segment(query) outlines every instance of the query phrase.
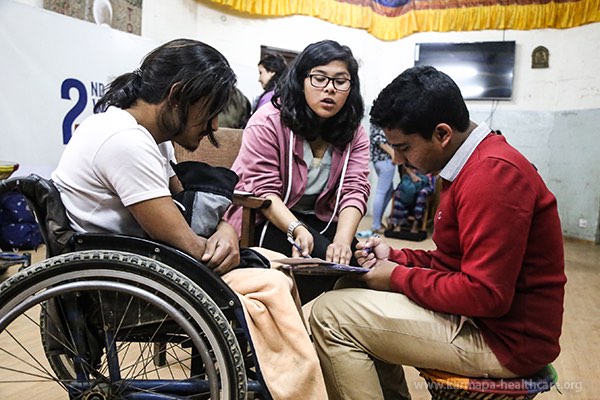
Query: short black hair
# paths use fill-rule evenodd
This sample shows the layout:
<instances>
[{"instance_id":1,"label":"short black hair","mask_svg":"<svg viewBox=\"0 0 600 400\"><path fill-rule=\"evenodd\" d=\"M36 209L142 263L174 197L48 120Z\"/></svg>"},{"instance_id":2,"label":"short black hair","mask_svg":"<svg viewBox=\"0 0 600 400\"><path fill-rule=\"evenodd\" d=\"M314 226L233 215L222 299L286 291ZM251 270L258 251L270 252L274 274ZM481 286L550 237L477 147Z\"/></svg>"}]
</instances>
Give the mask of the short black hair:
<instances>
[{"instance_id":1,"label":"short black hair","mask_svg":"<svg viewBox=\"0 0 600 400\"><path fill-rule=\"evenodd\" d=\"M435 128L439 123L444 123L461 132L466 131L470 123L469 113L459 88L449 76L431 66L418 66L406 70L393 80L387 87L382 90L374 102L370 114L370 122L385 129L400 129L406 134L418 134L426 139L430 140Z\"/></svg>"}]
</instances>

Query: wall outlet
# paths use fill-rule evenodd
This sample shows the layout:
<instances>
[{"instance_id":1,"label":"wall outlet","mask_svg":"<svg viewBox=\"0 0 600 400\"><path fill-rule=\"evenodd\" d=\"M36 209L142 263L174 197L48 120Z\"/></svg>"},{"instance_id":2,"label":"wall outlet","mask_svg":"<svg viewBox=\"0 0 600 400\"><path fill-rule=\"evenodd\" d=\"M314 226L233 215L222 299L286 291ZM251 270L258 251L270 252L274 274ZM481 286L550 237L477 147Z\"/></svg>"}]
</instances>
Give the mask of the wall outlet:
<instances>
[{"instance_id":1,"label":"wall outlet","mask_svg":"<svg viewBox=\"0 0 600 400\"><path fill-rule=\"evenodd\" d=\"M580 228L587 228L587 219L583 218L580 218L578 222L579 229Z\"/></svg>"}]
</instances>

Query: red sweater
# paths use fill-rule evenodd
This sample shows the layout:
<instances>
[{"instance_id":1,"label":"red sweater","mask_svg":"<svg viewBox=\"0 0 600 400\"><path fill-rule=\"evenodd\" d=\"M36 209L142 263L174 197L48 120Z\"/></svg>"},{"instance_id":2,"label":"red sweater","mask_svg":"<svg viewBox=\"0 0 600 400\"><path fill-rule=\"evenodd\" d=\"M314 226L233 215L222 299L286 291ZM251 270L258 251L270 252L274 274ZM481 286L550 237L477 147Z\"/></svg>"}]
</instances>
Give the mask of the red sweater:
<instances>
[{"instance_id":1,"label":"red sweater","mask_svg":"<svg viewBox=\"0 0 600 400\"><path fill-rule=\"evenodd\" d=\"M485 340L503 365L514 373L525 376L535 372L556 359L560 351L559 343L562 321L565 278L562 235L556 200L532 165L517 151L507 144L503 136L490 135L480 143L453 182L444 181L439 207L435 217L433 239L437 247L434 251L405 250L392 250L389 259L400 264L392 273L392 289L402 293L421 306L435 311L472 317L482 333Z\"/></svg>"}]
</instances>

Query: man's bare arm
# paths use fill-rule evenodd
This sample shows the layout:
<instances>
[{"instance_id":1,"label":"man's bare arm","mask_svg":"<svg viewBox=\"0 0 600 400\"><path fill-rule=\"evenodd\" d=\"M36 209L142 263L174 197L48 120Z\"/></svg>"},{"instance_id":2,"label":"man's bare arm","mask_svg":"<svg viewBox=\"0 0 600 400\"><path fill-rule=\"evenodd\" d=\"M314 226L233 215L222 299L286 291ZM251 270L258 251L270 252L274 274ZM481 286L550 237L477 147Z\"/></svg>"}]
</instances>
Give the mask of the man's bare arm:
<instances>
[{"instance_id":1,"label":"man's bare arm","mask_svg":"<svg viewBox=\"0 0 600 400\"><path fill-rule=\"evenodd\" d=\"M205 251L206 243L206 239L195 234L187 223L181 212L170 197L161 197L137 203L128 207L129 210L144 230L152 239L169 245L183 251L200 261Z\"/></svg>"}]
</instances>

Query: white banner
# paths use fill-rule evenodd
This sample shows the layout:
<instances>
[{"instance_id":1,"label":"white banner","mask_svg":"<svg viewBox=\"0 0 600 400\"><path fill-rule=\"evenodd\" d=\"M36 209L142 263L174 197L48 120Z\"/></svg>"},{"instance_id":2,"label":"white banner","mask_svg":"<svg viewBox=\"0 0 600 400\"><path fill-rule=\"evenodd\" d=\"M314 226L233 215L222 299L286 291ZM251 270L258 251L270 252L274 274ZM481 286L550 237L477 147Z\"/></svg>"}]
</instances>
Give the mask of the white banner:
<instances>
[{"instance_id":1,"label":"white banner","mask_svg":"<svg viewBox=\"0 0 600 400\"><path fill-rule=\"evenodd\" d=\"M21 166L16 176L33 172L48 177L57 164L65 145L71 137L73 127L92 113L94 103L102 96L106 85L115 77L138 67L143 57L160 43L127 33L12 1L2 0L0 4L0 114L0 160L17 162Z\"/></svg>"}]
</instances>

